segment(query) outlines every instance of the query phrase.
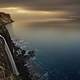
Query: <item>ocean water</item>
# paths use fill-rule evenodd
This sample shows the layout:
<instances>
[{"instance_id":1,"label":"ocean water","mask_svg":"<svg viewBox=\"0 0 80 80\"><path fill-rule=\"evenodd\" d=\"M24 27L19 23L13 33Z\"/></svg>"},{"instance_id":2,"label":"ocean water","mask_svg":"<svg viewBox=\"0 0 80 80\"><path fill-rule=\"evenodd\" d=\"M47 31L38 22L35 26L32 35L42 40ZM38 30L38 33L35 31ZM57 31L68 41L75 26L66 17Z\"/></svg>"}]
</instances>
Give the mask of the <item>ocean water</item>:
<instances>
[{"instance_id":1,"label":"ocean water","mask_svg":"<svg viewBox=\"0 0 80 80\"><path fill-rule=\"evenodd\" d=\"M71 23L61 23L45 22L39 22L41 23L37 22L30 23L24 22L16 22L14 23L12 28L13 28L14 37L17 38L22 39L20 40L24 40L29 43L27 44L30 45L33 49L37 48L38 51L37 51L36 55L38 63L44 68L44 70L48 71L49 75L49 80L80 80L80 30L79 26L80 28L80 23L73 22Z\"/></svg>"}]
</instances>

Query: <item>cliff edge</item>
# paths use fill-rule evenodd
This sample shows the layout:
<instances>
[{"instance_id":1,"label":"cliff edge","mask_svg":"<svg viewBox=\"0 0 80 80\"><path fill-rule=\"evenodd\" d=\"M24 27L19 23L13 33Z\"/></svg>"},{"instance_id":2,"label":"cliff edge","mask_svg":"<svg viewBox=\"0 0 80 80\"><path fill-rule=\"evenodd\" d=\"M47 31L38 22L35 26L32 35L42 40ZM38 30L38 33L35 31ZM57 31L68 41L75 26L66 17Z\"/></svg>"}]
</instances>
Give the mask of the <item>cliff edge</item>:
<instances>
[{"instance_id":1,"label":"cliff edge","mask_svg":"<svg viewBox=\"0 0 80 80\"><path fill-rule=\"evenodd\" d=\"M33 60L33 59L35 56L35 51L33 50L24 50L22 49L18 46L16 46L14 40L13 42L8 31L6 27L8 27L5 25L10 24L14 21L12 20L10 15L2 12L0 12L0 80L47 80L47 75L46 77L47 72L46 74L42 73L42 75L39 71L40 71L39 67L37 67L37 66ZM38 72L37 69L39 69L39 70Z\"/></svg>"}]
</instances>

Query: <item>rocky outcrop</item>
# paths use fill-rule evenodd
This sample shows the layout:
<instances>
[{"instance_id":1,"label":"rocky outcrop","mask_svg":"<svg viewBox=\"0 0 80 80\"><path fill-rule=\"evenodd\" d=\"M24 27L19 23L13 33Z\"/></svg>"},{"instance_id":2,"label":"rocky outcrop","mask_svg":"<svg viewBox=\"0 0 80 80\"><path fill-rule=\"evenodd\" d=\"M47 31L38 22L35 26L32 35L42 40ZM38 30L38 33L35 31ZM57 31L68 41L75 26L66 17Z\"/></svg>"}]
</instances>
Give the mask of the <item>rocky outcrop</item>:
<instances>
[{"instance_id":1,"label":"rocky outcrop","mask_svg":"<svg viewBox=\"0 0 80 80\"><path fill-rule=\"evenodd\" d=\"M5 25L13 22L13 20L12 20L10 15L2 12L0 12L0 26L3 25Z\"/></svg>"}]
</instances>

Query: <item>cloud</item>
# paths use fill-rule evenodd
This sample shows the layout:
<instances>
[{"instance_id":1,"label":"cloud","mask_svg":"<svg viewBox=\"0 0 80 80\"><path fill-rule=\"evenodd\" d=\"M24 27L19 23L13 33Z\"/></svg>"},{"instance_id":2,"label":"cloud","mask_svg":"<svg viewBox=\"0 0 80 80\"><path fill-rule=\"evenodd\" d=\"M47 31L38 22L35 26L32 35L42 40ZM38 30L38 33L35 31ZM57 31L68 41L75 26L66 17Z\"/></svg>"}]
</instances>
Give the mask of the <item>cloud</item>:
<instances>
[{"instance_id":1,"label":"cloud","mask_svg":"<svg viewBox=\"0 0 80 80\"><path fill-rule=\"evenodd\" d=\"M6 6L22 6L22 7L31 9L36 10L54 10L58 9L59 10L63 9L64 11L65 9L69 10L67 9L71 10L75 9L75 10L80 7L79 4L80 6L80 0L0 0L0 6L3 6L1 7Z\"/></svg>"}]
</instances>

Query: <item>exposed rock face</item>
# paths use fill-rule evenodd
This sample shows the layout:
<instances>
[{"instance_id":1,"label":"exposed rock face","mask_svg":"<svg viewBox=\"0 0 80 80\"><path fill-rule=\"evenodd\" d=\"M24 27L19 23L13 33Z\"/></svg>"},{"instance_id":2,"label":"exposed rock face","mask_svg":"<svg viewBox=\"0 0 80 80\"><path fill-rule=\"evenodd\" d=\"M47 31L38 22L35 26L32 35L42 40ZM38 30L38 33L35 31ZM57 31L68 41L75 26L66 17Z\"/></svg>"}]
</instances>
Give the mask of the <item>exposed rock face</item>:
<instances>
[{"instance_id":1,"label":"exposed rock face","mask_svg":"<svg viewBox=\"0 0 80 80\"><path fill-rule=\"evenodd\" d=\"M5 46L4 45L6 44L4 43L3 39L0 38L0 80L10 80L9 77L11 74L12 70L11 70L10 62L6 53L6 55ZM2 12L0 12L0 35L4 37L8 45L12 54L13 54L13 43L11 39L10 35L6 27L7 24L12 23L14 21L11 18L10 15ZM4 77L5 74L5 77ZM5 79L6 78L6 79Z\"/></svg>"},{"instance_id":2,"label":"exposed rock face","mask_svg":"<svg viewBox=\"0 0 80 80\"><path fill-rule=\"evenodd\" d=\"M0 25L5 25L13 22L13 21L10 16L11 15L1 12L0 13Z\"/></svg>"},{"instance_id":3,"label":"exposed rock face","mask_svg":"<svg viewBox=\"0 0 80 80\"><path fill-rule=\"evenodd\" d=\"M13 75L14 73L17 77L18 76L19 79L16 80L48 80L45 78L41 77L42 73L41 75L34 69L36 68L34 64L35 63L33 63L31 58L32 58L36 55L34 54L35 52L34 50L28 51L27 55L26 52L26 51L21 49L21 48L15 45L13 41L12 41L9 33L6 27L6 25L13 22L13 21L10 16L9 14L4 13L0 12L0 80L13 80L15 79L10 79L11 74ZM17 72L19 72L19 75L17 75ZM4 78L4 75L5 75L6 78ZM4 70L4 74L3 73ZM3 75L1 75L2 73ZM2 79L3 78L5 79Z\"/></svg>"},{"instance_id":4,"label":"exposed rock face","mask_svg":"<svg viewBox=\"0 0 80 80\"><path fill-rule=\"evenodd\" d=\"M10 50L15 63L17 68L20 74L21 78L24 78L22 80L31 80L31 78L30 79L29 73L27 67L24 67L24 63L26 63L24 62L25 61L23 56L16 56L17 55L16 47L17 48L11 39L10 35L6 27L7 24L12 23L14 21L11 19L10 15L5 13L0 12L0 35L4 37ZM4 47L5 43L4 43L4 39L2 43L2 39L0 39L0 46L1 48L0 48L0 56L3 56L3 57L0 57L0 60L1 62L0 62L0 66L5 68L6 66L8 66L7 71L9 71L10 70L10 72L12 72L13 73L13 71L10 69L11 67L10 67L11 64L9 64L10 61L8 59L5 58L8 58L8 56L6 55L8 53L5 51L5 47ZM4 66L2 64L6 64ZM5 73L4 74L6 74L6 72L4 71ZM6 63L6 61L9 63ZM3 77L3 75L1 77ZM7 80L6 78L5 80ZM9 78L8 80L10 80ZM22 50L21 50L22 51ZM7 60L8 60L8 61ZM8 64L8 65L7 65ZM8 73L8 72L7 73ZM0 79L1 80L1 79ZM4 79L3 79L4 80Z\"/></svg>"},{"instance_id":5,"label":"exposed rock face","mask_svg":"<svg viewBox=\"0 0 80 80\"><path fill-rule=\"evenodd\" d=\"M6 27L6 25L13 22L13 21L10 16L9 14L4 13L0 12L0 35L1 35L5 38L8 45L13 55L13 43L11 39L10 35Z\"/></svg>"},{"instance_id":6,"label":"exposed rock face","mask_svg":"<svg viewBox=\"0 0 80 80\"><path fill-rule=\"evenodd\" d=\"M0 38L0 80L11 80L9 79L11 74L11 69L10 71L11 67L10 69L10 63L7 55L6 54L5 47L4 46L4 42L2 38ZM5 75L5 76L4 77L4 75Z\"/></svg>"}]
</instances>

